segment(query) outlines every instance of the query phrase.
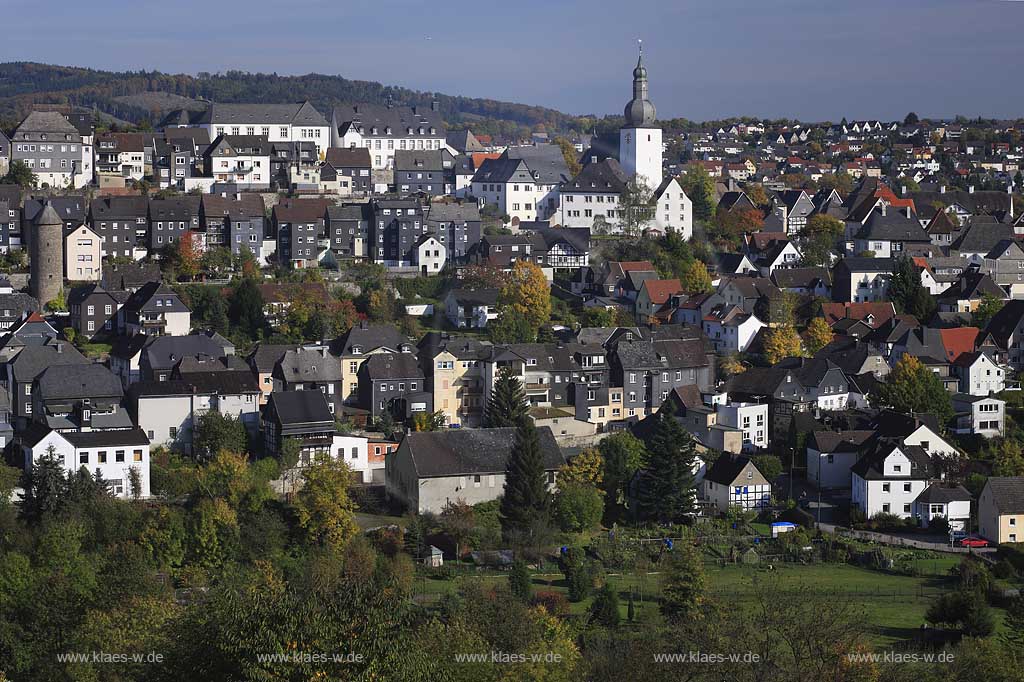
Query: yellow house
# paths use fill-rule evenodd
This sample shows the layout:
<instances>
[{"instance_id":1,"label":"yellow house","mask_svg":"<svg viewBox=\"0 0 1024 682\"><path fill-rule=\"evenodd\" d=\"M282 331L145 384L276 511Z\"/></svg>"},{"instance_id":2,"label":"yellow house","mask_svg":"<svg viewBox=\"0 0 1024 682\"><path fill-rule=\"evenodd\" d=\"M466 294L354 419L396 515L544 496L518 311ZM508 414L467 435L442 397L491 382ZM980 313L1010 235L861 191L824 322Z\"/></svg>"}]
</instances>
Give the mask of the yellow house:
<instances>
[{"instance_id":1,"label":"yellow house","mask_svg":"<svg viewBox=\"0 0 1024 682\"><path fill-rule=\"evenodd\" d=\"M378 353L391 353L414 352L413 344L393 325L374 325L362 320L341 338L339 359L341 364L341 395L346 403L355 403L357 399L359 369L369 356Z\"/></svg>"},{"instance_id":2,"label":"yellow house","mask_svg":"<svg viewBox=\"0 0 1024 682\"><path fill-rule=\"evenodd\" d=\"M483 363L491 355L491 343L468 337L450 337L446 335L437 335L421 346L421 356L426 355L430 360L430 369L427 373L431 378L434 410L444 413L446 423L472 427L481 425L485 404Z\"/></svg>"},{"instance_id":3,"label":"yellow house","mask_svg":"<svg viewBox=\"0 0 1024 682\"><path fill-rule=\"evenodd\" d=\"M1016 477L992 477L988 479L978 500L978 509L979 535L995 543L1009 543L1024 542L1024 476Z\"/></svg>"}]
</instances>

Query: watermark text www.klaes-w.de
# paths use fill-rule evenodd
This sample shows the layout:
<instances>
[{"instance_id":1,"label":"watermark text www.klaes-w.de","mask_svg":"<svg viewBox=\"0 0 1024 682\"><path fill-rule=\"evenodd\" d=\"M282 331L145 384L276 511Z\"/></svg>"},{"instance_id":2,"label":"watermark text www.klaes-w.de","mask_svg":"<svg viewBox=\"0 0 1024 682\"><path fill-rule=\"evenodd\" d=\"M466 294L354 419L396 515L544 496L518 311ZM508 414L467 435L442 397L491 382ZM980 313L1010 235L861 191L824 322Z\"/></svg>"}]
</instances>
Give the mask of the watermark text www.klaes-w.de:
<instances>
[{"instance_id":1,"label":"watermark text www.klaes-w.de","mask_svg":"<svg viewBox=\"0 0 1024 682\"><path fill-rule=\"evenodd\" d=\"M455 654L455 661L459 663L496 663L500 664L549 663L562 663L564 659L562 654L554 652L526 654L498 651L475 653L461 653Z\"/></svg>"},{"instance_id":2,"label":"watermark text www.klaes-w.de","mask_svg":"<svg viewBox=\"0 0 1024 682\"><path fill-rule=\"evenodd\" d=\"M757 664L761 662L761 655L754 652L737 652L725 653L694 651L686 652L670 652L653 654L655 663L698 664Z\"/></svg>"},{"instance_id":3,"label":"watermark text www.klaes-w.de","mask_svg":"<svg viewBox=\"0 0 1024 682\"><path fill-rule=\"evenodd\" d=\"M257 660L261 663L284 663L307 664L362 664L366 660L363 654L354 652L342 653L314 652L292 652L290 653L277 653L257 654Z\"/></svg>"},{"instance_id":4,"label":"watermark text www.klaes-w.de","mask_svg":"<svg viewBox=\"0 0 1024 682\"><path fill-rule=\"evenodd\" d=\"M159 652L137 653L126 653L98 651L90 652L68 652L57 654L58 661L62 663L103 664L162 664L165 659L164 654Z\"/></svg>"},{"instance_id":5,"label":"watermark text www.klaes-w.de","mask_svg":"<svg viewBox=\"0 0 1024 682\"><path fill-rule=\"evenodd\" d=\"M945 664L952 663L955 659L955 653L946 651L934 652L908 652L887 651L878 653L869 653L863 652L846 654L847 661L853 663L909 664L922 663L934 663Z\"/></svg>"}]
</instances>

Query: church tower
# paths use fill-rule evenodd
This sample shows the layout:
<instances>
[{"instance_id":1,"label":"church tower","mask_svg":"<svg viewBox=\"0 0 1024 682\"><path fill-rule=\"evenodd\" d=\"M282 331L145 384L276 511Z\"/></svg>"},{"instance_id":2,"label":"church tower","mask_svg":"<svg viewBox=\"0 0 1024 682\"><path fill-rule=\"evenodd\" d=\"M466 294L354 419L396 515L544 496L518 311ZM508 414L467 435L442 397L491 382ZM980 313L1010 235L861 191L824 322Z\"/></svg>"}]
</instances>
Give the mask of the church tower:
<instances>
[{"instance_id":1,"label":"church tower","mask_svg":"<svg viewBox=\"0 0 1024 682\"><path fill-rule=\"evenodd\" d=\"M624 171L630 176L635 176L647 184L652 191L660 186L663 177L662 170L663 149L662 144L662 130L655 125L656 110L649 98L647 71L642 62L642 45L636 68L633 72L633 98L626 106L624 111L626 123L620 130L619 161Z\"/></svg>"}]
</instances>

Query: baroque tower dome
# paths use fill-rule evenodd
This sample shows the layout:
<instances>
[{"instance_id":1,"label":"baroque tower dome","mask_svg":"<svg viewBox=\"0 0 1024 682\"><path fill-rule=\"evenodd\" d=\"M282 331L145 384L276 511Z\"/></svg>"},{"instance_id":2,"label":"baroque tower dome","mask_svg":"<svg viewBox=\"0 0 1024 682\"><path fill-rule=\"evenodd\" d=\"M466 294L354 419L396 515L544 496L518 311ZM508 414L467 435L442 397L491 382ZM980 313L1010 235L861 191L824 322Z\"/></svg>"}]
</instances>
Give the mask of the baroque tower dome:
<instances>
[{"instance_id":1,"label":"baroque tower dome","mask_svg":"<svg viewBox=\"0 0 1024 682\"><path fill-rule=\"evenodd\" d=\"M647 71L642 62L642 51L636 67L633 71L633 98L625 107L624 114L626 121L625 128L641 128L654 127L656 119L656 110L649 98Z\"/></svg>"}]
</instances>

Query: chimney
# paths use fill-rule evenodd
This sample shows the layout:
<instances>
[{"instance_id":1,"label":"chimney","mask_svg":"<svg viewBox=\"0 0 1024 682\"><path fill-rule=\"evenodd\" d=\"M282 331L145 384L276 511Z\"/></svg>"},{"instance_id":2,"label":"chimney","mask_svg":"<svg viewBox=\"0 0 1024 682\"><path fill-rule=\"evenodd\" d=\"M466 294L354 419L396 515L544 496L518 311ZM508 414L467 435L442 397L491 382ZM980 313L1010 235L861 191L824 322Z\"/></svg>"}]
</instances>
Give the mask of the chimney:
<instances>
[{"instance_id":1,"label":"chimney","mask_svg":"<svg viewBox=\"0 0 1024 682\"><path fill-rule=\"evenodd\" d=\"M364 319L360 321L360 329L364 330L368 329L368 321Z\"/></svg>"},{"instance_id":2,"label":"chimney","mask_svg":"<svg viewBox=\"0 0 1024 682\"><path fill-rule=\"evenodd\" d=\"M887 205L885 202L881 202L880 205L880 211L882 216L885 217L887 214Z\"/></svg>"},{"instance_id":3,"label":"chimney","mask_svg":"<svg viewBox=\"0 0 1024 682\"><path fill-rule=\"evenodd\" d=\"M431 110L435 112L439 111L439 102L436 98L431 101Z\"/></svg>"},{"instance_id":4,"label":"chimney","mask_svg":"<svg viewBox=\"0 0 1024 682\"><path fill-rule=\"evenodd\" d=\"M901 194L902 196L906 196L908 192L906 183L905 184L901 186Z\"/></svg>"},{"instance_id":5,"label":"chimney","mask_svg":"<svg viewBox=\"0 0 1024 682\"><path fill-rule=\"evenodd\" d=\"M240 201L241 199L241 192L237 192L237 190L233 198L237 201Z\"/></svg>"},{"instance_id":6,"label":"chimney","mask_svg":"<svg viewBox=\"0 0 1024 682\"><path fill-rule=\"evenodd\" d=\"M327 346L323 346L321 349L321 353L322 357L326 358L328 355L328 350Z\"/></svg>"},{"instance_id":7,"label":"chimney","mask_svg":"<svg viewBox=\"0 0 1024 682\"><path fill-rule=\"evenodd\" d=\"M970 185L968 188L968 190L969 194L973 194L975 191L975 187L974 185Z\"/></svg>"},{"instance_id":8,"label":"chimney","mask_svg":"<svg viewBox=\"0 0 1024 682\"><path fill-rule=\"evenodd\" d=\"M939 193L941 194L945 194L946 192L946 186L944 185L940 185L939 189Z\"/></svg>"},{"instance_id":9,"label":"chimney","mask_svg":"<svg viewBox=\"0 0 1024 682\"><path fill-rule=\"evenodd\" d=\"M63 344L62 342L58 342L55 347L58 354L62 354L63 352Z\"/></svg>"},{"instance_id":10,"label":"chimney","mask_svg":"<svg viewBox=\"0 0 1024 682\"><path fill-rule=\"evenodd\" d=\"M907 205L905 208L906 217L909 219L913 219L912 211L911 206Z\"/></svg>"}]
</instances>

